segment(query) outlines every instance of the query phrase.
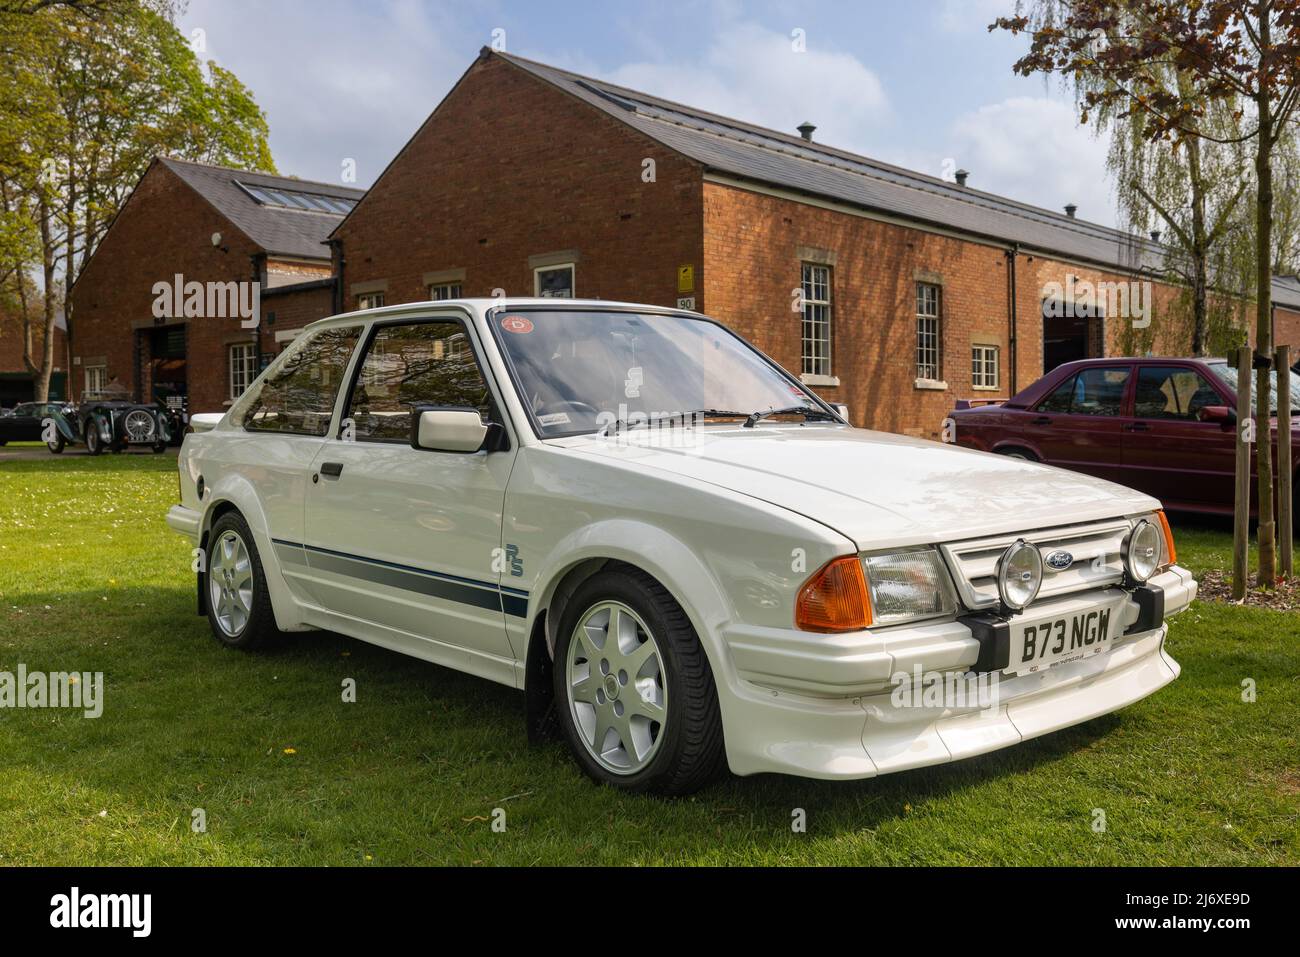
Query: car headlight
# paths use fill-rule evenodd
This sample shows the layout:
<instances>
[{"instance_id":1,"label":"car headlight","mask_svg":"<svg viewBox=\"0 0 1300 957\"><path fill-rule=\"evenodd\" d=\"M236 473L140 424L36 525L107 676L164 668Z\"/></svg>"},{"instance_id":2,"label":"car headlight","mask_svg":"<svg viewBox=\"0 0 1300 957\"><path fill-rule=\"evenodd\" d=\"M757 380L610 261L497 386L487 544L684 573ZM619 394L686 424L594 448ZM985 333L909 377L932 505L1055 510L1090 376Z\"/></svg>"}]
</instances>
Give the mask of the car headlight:
<instances>
[{"instance_id":1,"label":"car headlight","mask_svg":"<svg viewBox=\"0 0 1300 957\"><path fill-rule=\"evenodd\" d=\"M1145 582L1154 575L1161 563L1163 540L1163 532L1146 519L1141 519L1131 529L1123 545L1123 561L1126 572L1131 579L1139 583Z\"/></svg>"},{"instance_id":2,"label":"car headlight","mask_svg":"<svg viewBox=\"0 0 1300 957\"><path fill-rule=\"evenodd\" d=\"M956 599L947 570L938 552L930 547L891 553L865 556L862 560L869 592L872 624L885 625L952 614L956 612Z\"/></svg>"},{"instance_id":3,"label":"car headlight","mask_svg":"<svg viewBox=\"0 0 1300 957\"><path fill-rule=\"evenodd\" d=\"M1036 546L1021 539L1009 546L998 560L996 571L998 592L1004 606L1018 612L1031 604L1037 596L1043 580L1043 562L1040 551Z\"/></svg>"}]
</instances>

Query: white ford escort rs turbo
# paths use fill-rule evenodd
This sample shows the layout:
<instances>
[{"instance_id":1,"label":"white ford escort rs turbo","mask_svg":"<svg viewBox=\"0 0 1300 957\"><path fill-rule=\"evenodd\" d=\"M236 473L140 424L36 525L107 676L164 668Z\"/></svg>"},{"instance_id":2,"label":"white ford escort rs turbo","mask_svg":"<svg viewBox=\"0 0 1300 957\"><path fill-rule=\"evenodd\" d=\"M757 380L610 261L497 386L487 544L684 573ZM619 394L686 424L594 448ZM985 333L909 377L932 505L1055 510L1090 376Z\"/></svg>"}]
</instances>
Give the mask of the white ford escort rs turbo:
<instances>
[{"instance_id":1,"label":"white ford escort rs turbo","mask_svg":"<svg viewBox=\"0 0 1300 957\"><path fill-rule=\"evenodd\" d=\"M628 789L680 794L699 787L725 765L738 775L779 772L829 779L856 779L985 753L1111 712L1172 682L1180 668L1164 650L1165 618L1190 604L1197 584L1175 561L1174 541L1156 499L1072 472L917 439L856 429L793 377L722 326L699 315L648 306L577 300L495 300L408 304L331 317L309 326L223 416L199 416L180 453L181 500L166 519L203 551L198 602L219 642L250 649L284 631L329 630L522 689L532 736L557 728L588 775Z\"/></svg>"}]
</instances>

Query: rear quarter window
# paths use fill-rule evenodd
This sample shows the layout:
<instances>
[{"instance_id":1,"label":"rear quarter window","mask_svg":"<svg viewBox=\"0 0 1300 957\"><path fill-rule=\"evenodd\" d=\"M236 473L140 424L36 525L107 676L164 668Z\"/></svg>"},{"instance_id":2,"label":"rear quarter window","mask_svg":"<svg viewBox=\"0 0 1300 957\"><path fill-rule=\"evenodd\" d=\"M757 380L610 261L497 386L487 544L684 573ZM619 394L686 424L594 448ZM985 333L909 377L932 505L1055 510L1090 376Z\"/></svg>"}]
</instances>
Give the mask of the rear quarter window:
<instances>
[{"instance_id":1,"label":"rear quarter window","mask_svg":"<svg viewBox=\"0 0 1300 957\"><path fill-rule=\"evenodd\" d=\"M359 341L360 326L350 326L320 330L292 347L283 359L258 385L242 416L243 427L248 431L323 436L328 433L335 401L350 359Z\"/></svg>"}]
</instances>

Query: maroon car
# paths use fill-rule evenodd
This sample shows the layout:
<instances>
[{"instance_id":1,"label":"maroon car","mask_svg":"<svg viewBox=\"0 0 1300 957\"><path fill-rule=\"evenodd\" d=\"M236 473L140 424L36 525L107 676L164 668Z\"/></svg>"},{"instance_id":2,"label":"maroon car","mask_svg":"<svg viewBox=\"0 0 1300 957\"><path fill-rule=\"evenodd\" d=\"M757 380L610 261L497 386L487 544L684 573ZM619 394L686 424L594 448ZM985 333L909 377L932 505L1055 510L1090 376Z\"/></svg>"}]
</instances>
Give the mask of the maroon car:
<instances>
[{"instance_id":1,"label":"maroon car","mask_svg":"<svg viewBox=\"0 0 1300 957\"><path fill-rule=\"evenodd\" d=\"M1234 500L1236 400L1236 367L1221 359L1147 358L1088 359L1063 364L1004 403L963 408L953 411L949 439L962 446L1034 460L1111 480L1158 497L1167 508L1231 514ZM1300 464L1299 415L1292 430L1293 463ZM1290 407L1300 413L1300 380L1292 379ZM1276 377L1271 408L1276 413Z\"/></svg>"}]
</instances>

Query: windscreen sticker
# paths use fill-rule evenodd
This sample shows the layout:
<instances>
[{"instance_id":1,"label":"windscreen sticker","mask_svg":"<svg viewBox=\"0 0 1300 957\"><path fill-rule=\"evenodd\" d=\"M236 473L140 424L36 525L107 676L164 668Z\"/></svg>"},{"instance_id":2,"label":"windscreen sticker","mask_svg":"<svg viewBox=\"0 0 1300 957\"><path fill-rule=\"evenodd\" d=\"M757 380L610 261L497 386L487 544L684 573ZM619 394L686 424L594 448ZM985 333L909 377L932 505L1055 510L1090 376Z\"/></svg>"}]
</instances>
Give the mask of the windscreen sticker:
<instances>
[{"instance_id":1,"label":"windscreen sticker","mask_svg":"<svg viewBox=\"0 0 1300 957\"><path fill-rule=\"evenodd\" d=\"M539 415L537 420L542 426L547 427L570 424L571 420L569 414L562 412Z\"/></svg>"},{"instance_id":2,"label":"windscreen sticker","mask_svg":"<svg viewBox=\"0 0 1300 957\"><path fill-rule=\"evenodd\" d=\"M532 332L534 328L532 321L523 316L517 315L505 316L501 321L501 326L503 330L516 334L528 334Z\"/></svg>"}]
</instances>

